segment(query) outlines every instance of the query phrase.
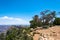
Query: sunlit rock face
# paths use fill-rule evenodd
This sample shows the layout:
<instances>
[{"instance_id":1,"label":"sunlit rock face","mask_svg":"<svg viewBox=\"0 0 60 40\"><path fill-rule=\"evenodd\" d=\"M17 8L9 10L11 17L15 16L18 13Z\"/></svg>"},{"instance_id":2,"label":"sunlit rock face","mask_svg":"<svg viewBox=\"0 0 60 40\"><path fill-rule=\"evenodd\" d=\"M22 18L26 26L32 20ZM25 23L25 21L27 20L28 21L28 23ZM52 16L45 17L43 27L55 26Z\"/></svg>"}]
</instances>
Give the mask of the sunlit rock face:
<instances>
[{"instance_id":1,"label":"sunlit rock face","mask_svg":"<svg viewBox=\"0 0 60 40\"><path fill-rule=\"evenodd\" d=\"M38 40L54 40L54 38L50 36L44 34L43 36L40 36Z\"/></svg>"},{"instance_id":2,"label":"sunlit rock face","mask_svg":"<svg viewBox=\"0 0 60 40\"><path fill-rule=\"evenodd\" d=\"M43 35L39 34L35 34L34 38L33 36L34 40L54 40L54 37L50 36L47 34L41 34Z\"/></svg>"},{"instance_id":3,"label":"sunlit rock face","mask_svg":"<svg viewBox=\"0 0 60 40\"><path fill-rule=\"evenodd\" d=\"M33 29L36 31L32 31L35 33L33 37L34 40L60 40L60 26L53 26L55 27L51 27L47 29L43 29L39 28L41 29L35 29L37 30Z\"/></svg>"}]
</instances>

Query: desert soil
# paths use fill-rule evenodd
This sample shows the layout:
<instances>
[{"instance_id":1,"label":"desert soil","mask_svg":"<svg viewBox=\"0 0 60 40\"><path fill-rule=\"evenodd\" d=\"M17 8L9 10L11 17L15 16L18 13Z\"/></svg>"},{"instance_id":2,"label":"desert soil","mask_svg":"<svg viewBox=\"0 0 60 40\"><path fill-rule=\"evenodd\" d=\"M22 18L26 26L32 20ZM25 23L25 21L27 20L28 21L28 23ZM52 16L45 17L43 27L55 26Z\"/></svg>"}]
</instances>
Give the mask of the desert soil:
<instances>
[{"instance_id":1,"label":"desert soil","mask_svg":"<svg viewBox=\"0 0 60 40\"><path fill-rule=\"evenodd\" d=\"M34 29L34 31L32 33L36 32L35 33L33 37L33 40L60 40L60 26L53 26L55 27L51 27L47 29L43 29L39 28Z\"/></svg>"}]
</instances>

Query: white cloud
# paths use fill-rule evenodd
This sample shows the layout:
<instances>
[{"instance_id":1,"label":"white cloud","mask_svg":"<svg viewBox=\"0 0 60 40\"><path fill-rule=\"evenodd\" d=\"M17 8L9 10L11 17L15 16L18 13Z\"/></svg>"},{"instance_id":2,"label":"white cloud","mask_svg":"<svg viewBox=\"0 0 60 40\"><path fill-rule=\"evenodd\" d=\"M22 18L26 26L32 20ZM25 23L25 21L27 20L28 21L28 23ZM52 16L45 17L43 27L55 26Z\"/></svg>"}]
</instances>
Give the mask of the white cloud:
<instances>
[{"instance_id":1,"label":"white cloud","mask_svg":"<svg viewBox=\"0 0 60 40\"><path fill-rule=\"evenodd\" d=\"M24 19L11 17L5 16L4 17L0 17L0 25L17 25L21 24L26 25L24 24L29 24L29 21L24 20Z\"/></svg>"}]
</instances>

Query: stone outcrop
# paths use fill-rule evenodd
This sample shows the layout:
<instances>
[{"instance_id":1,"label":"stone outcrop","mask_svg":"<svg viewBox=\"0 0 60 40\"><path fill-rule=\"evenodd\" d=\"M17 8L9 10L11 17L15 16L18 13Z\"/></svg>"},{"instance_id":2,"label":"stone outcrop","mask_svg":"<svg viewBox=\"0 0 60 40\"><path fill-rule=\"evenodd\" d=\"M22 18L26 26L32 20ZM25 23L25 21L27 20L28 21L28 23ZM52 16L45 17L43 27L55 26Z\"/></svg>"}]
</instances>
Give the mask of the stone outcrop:
<instances>
[{"instance_id":1,"label":"stone outcrop","mask_svg":"<svg viewBox=\"0 0 60 40\"><path fill-rule=\"evenodd\" d=\"M60 26L55 26L53 27L52 27L48 29L42 29L36 28L35 31L32 32L32 35L34 32L33 39L34 40L60 40Z\"/></svg>"}]
</instances>

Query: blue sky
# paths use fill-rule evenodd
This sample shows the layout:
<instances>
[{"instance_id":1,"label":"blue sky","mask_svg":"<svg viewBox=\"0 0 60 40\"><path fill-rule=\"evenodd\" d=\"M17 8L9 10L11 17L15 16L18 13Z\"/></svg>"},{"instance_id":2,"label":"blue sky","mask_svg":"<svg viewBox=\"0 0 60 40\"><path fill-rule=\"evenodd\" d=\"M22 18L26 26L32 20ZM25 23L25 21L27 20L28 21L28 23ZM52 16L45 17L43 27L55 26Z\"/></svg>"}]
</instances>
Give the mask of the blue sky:
<instances>
[{"instance_id":1,"label":"blue sky","mask_svg":"<svg viewBox=\"0 0 60 40\"><path fill-rule=\"evenodd\" d=\"M19 18L23 20L29 22L27 21L31 20L34 15L37 15L35 14L41 15L39 14L41 10L42 11L43 11L47 9L50 10L60 11L60 0L0 0L0 18L7 18L5 20L9 18L15 18L13 19L18 18ZM1 23L3 24L3 22L2 22L1 22L1 20L0 19L1 25ZM6 21L3 20L5 23ZM8 22L7 25L9 22L8 20ZM58 16L60 16L59 14ZM14 21L14 23L15 23L15 22ZM22 24L23 24L23 23L22 22Z\"/></svg>"}]
</instances>

